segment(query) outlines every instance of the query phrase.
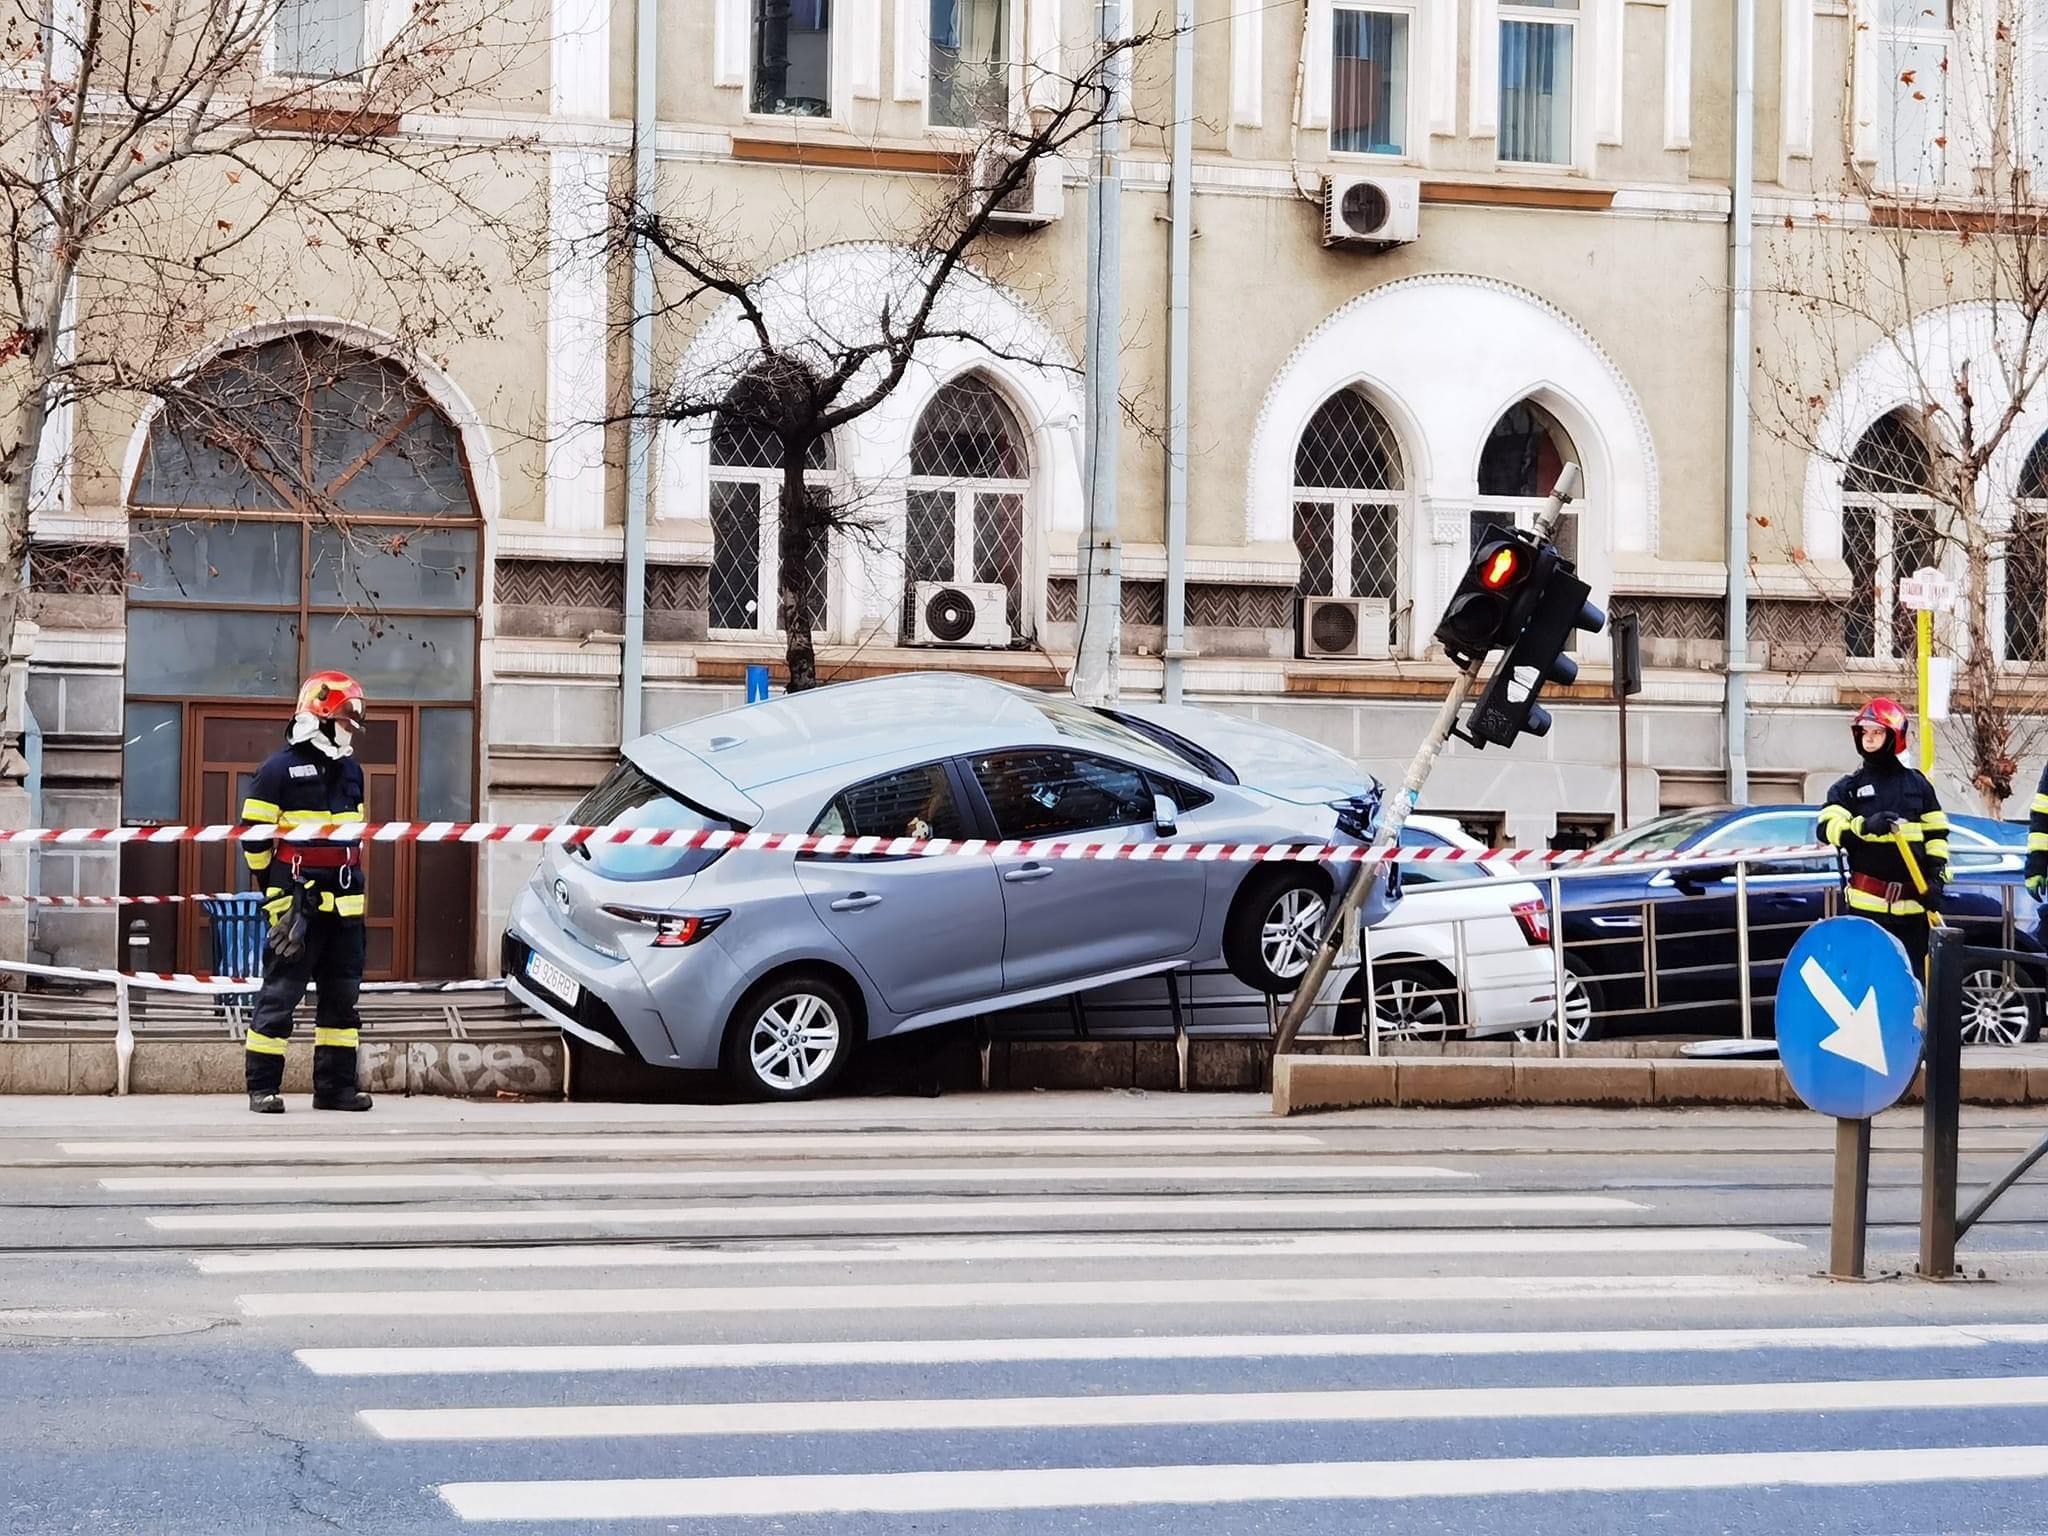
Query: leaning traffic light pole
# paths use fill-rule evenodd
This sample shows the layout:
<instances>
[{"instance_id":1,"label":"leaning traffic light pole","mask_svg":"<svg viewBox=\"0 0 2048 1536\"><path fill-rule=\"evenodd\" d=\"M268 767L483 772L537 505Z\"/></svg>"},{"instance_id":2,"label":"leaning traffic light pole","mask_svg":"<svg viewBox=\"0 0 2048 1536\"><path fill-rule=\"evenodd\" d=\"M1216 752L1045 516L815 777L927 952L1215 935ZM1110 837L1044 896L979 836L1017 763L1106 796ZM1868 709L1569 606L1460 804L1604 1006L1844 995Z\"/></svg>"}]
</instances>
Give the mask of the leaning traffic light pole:
<instances>
[{"instance_id":1,"label":"leaning traffic light pole","mask_svg":"<svg viewBox=\"0 0 2048 1536\"><path fill-rule=\"evenodd\" d=\"M1545 602L1548 584L1569 573L1569 566L1561 570L1550 538L1564 510L1576 497L1582 484L1579 467L1570 461L1562 466L1553 491L1537 519L1532 536L1489 529L1446 610L1435 637L1462 666L1429 732L1410 763L1399 794L1382 813L1370 847L1380 849L1394 847L1442 751L1458 727L1459 718L1493 650L1514 646ZM1374 888L1386 878L1387 863L1371 863L1352 880L1332 912L1320 945L1280 1021L1274 1047L1276 1056L1289 1050L1321 991L1341 947L1343 930ZM1535 714L1533 688L1526 700Z\"/></svg>"}]
</instances>

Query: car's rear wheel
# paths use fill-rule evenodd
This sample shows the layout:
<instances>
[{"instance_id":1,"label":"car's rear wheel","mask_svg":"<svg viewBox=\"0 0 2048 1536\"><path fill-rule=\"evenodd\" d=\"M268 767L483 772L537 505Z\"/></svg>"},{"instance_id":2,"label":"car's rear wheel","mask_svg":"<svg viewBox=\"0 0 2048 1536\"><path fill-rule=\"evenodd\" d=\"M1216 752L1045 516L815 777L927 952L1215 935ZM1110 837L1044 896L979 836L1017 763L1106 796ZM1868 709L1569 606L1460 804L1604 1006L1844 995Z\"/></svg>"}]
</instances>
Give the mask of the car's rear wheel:
<instances>
[{"instance_id":1,"label":"car's rear wheel","mask_svg":"<svg viewBox=\"0 0 2048 1536\"><path fill-rule=\"evenodd\" d=\"M1224 928L1224 961L1239 982L1266 995L1290 992L1309 968L1319 944L1329 908L1331 890L1328 876L1316 868L1264 870L1249 877L1240 888Z\"/></svg>"},{"instance_id":2,"label":"car's rear wheel","mask_svg":"<svg viewBox=\"0 0 2048 1536\"><path fill-rule=\"evenodd\" d=\"M855 1009L843 986L827 976L801 972L771 979L748 994L735 1011L725 1036L724 1065L729 1079L738 1093L755 1100L796 1100L817 1097L829 1091L845 1069L855 1044Z\"/></svg>"},{"instance_id":3,"label":"car's rear wheel","mask_svg":"<svg viewBox=\"0 0 2048 1536\"><path fill-rule=\"evenodd\" d=\"M1598 983L1581 972L1569 958L1566 963L1564 1010L1567 1042L1575 1044L1598 1039L1602 1033L1601 1013L1604 1007L1604 1000ZM1514 1032L1514 1039L1523 1042L1555 1041L1556 1027L1554 1017Z\"/></svg>"},{"instance_id":4,"label":"car's rear wheel","mask_svg":"<svg viewBox=\"0 0 2048 1536\"><path fill-rule=\"evenodd\" d=\"M2042 1031L2043 997L2036 980L1998 967L1990 967L1972 971L1964 977L1961 1037L1965 1045L2015 1045L2034 1040Z\"/></svg>"}]
</instances>

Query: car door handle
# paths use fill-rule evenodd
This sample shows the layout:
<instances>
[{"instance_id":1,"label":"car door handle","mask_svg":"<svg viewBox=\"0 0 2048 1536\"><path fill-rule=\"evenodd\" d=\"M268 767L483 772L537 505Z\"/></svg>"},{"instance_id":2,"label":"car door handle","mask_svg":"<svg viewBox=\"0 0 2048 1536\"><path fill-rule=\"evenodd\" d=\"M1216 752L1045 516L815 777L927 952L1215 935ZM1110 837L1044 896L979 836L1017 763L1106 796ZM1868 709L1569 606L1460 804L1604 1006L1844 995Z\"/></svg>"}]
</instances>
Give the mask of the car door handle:
<instances>
[{"instance_id":1,"label":"car door handle","mask_svg":"<svg viewBox=\"0 0 2048 1536\"><path fill-rule=\"evenodd\" d=\"M1007 883L1030 883L1048 878L1056 872L1050 865L1030 864L1017 869L1006 871L1001 878Z\"/></svg>"},{"instance_id":2,"label":"car door handle","mask_svg":"<svg viewBox=\"0 0 2048 1536\"><path fill-rule=\"evenodd\" d=\"M866 910L880 904L882 896L861 892L856 892L848 896L832 901L829 908L836 912L854 912Z\"/></svg>"}]
</instances>

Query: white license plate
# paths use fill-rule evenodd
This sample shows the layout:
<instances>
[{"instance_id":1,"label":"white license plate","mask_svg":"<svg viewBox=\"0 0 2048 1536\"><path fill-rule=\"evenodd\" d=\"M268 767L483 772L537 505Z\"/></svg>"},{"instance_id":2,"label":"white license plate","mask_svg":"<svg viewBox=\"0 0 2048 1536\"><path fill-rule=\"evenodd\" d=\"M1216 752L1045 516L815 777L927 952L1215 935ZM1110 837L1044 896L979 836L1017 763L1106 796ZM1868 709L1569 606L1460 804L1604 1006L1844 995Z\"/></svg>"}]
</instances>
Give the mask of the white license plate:
<instances>
[{"instance_id":1,"label":"white license plate","mask_svg":"<svg viewBox=\"0 0 2048 1536\"><path fill-rule=\"evenodd\" d=\"M580 998L581 985L576 979L538 953L530 953L525 969L528 978L565 1003L574 1006Z\"/></svg>"}]
</instances>

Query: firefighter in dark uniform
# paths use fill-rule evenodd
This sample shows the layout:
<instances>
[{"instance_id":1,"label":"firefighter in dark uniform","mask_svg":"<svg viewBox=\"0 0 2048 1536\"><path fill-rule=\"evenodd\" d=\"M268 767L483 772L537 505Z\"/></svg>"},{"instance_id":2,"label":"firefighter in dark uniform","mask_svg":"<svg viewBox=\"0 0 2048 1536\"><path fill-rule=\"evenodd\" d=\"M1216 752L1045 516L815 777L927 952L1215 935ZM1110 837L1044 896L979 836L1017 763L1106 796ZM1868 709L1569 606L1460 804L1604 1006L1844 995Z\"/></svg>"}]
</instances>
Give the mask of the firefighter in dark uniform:
<instances>
[{"instance_id":1,"label":"firefighter in dark uniform","mask_svg":"<svg viewBox=\"0 0 2048 1536\"><path fill-rule=\"evenodd\" d=\"M2032 801L2029 818L2028 853L2025 870L2026 890L2038 901L2048 898L2048 767L2045 766Z\"/></svg>"},{"instance_id":2,"label":"firefighter in dark uniform","mask_svg":"<svg viewBox=\"0 0 2048 1536\"><path fill-rule=\"evenodd\" d=\"M1856 715L1852 729L1864 766L1834 784L1817 821L1822 838L1841 852L1847 868L1845 903L1850 913L1873 919L1902 942L1917 974L1924 972L1931 923L1938 922L1947 873L1949 823L1927 778L1900 760L1908 741L1908 716L1896 701L1874 699Z\"/></svg>"},{"instance_id":3,"label":"firefighter in dark uniform","mask_svg":"<svg viewBox=\"0 0 2048 1536\"><path fill-rule=\"evenodd\" d=\"M372 1107L358 1080L358 997L365 964L365 899L360 841L280 841L245 841L244 860L264 881L267 922L263 984L252 1011L246 1042L245 1070L251 1110L281 1114L285 1055L297 1008L310 983L317 987L312 1100L315 1109L359 1111ZM285 745L260 766L241 811L244 823L281 828L365 820L364 776L353 756L353 736L363 728L365 703L361 686L341 672L321 672L305 680Z\"/></svg>"}]
</instances>

